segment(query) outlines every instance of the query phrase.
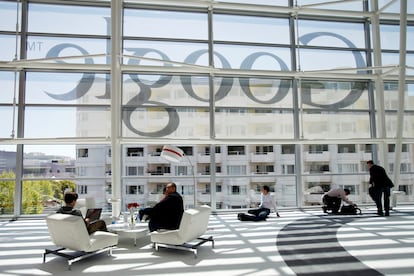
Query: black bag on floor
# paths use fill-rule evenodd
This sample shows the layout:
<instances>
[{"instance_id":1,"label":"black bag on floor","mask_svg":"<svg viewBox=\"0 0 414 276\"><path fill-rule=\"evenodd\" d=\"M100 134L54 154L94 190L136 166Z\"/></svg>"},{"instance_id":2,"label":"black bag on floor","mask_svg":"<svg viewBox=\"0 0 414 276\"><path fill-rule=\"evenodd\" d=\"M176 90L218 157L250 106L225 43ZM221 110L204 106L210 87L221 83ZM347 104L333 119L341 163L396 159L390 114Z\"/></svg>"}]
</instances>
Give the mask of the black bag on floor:
<instances>
[{"instance_id":1,"label":"black bag on floor","mask_svg":"<svg viewBox=\"0 0 414 276\"><path fill-rule=\"evenodd\" d=\"M353 215L360 214L362 213L360 209L352 205L343 205L340 210L340 214L347 215Z\"/></svg>"}]
</instances>

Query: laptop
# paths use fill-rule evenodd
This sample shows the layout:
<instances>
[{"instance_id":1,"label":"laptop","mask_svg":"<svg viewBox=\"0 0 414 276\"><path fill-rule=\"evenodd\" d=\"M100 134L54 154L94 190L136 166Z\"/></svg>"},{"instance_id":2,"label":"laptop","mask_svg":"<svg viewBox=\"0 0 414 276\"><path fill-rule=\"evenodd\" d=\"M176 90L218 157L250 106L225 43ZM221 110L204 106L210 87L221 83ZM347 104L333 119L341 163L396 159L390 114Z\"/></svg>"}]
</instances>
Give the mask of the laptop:
<instances>
[{"instance_id":1,"label":"laptop","mask_svg":"<svg viewBox=\"0 0 414 276\"><path fill-rule=\"evenodd\" d=\"M88 209L86 213L85 218L89 218L90 223L95 222L93 221L99 220L101 215L102 209L103 208L90 208L92 209Z\"/></svg>"}]
</instances>

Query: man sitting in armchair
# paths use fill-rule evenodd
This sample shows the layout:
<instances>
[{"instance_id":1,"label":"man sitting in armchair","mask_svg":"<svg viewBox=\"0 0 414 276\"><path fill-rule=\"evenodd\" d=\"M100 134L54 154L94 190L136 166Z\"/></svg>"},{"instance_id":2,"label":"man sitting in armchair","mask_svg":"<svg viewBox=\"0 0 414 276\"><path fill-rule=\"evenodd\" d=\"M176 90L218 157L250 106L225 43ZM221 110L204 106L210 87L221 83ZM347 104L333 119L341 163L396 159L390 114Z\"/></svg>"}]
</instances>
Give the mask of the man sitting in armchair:
<instances>
[{"instance_id":1,"label":"man sitting in armchair","mask_svg":"<svg viewBox=\"0 0 414 276\"><path fill-rule=\"evenodd\" d=\"M64 200L66 205L61 207L57 212L58 213L68 214L83 217L81 211L77 209L74 209L74 207L78 198L78 194L74 192L67 192L64 197ZM89 235L97 231L107 231L106 223L102 220L97 220L92 222L87 218L84 219Z\"/></svg>"}]
</instances>

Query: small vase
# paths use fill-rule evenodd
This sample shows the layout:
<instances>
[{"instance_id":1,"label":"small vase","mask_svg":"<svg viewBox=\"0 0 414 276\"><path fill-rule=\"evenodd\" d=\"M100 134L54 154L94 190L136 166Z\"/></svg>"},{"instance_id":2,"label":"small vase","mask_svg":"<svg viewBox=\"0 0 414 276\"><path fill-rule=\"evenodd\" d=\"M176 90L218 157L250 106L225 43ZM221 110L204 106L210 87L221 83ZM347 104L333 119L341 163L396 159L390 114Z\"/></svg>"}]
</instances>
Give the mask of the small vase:
<instances>
[{"instance_id":1,"label":"small vase","mask_svg":"<svg viewBox=\"0 0 414 276\"><path fill-rule=\"evenodd\" d=\"M133 208L131 208L130 211L129 226L132 230L135 226L135 224L136 222Z\"/></svg>"}]
</instances>

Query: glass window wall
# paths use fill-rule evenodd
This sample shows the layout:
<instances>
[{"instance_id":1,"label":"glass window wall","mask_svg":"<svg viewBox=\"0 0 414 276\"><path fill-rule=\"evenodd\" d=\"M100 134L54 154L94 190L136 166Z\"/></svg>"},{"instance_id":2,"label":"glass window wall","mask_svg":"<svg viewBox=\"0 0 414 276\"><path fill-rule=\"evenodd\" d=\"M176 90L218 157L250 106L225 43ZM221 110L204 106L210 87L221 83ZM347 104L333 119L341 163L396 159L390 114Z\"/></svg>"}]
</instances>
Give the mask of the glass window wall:
<instances>
[{"instance_id":1,"label":"glass window wall","mask_svg":"<svg viewBox=\"0 0 414 276\"><path fill-rule=\"evenodd\" d=\"M337 1L296 1L221 1L227 8L215 3L184 6L178 1L147 4L132 0L120 3L119 17L112 18L110 1L50 1L42 3L0 0L0 117L2 127L0 134L1 215L42 214L53 212L61 203L66 189L77 191L81 197L94 197L97 204L116 215L125 210L127 202L137 202L143 206L151 206L161 199L163 186L173 180L184 198L186 208L202 204L212 205L216 210L250 208L260 200L260 186L269 185L280 207L310 206L320 204L321 194L336 186L351 189L351 199L359 204L373 204L367 193L369 177L365 161L372 159L386 168L392 178L398 180L395 190L402 191L400 202L413 202L413 159L414 115L412 99L414 50L411 45L414 27L412 3L408 5L407 53L400 53L399 0L379 12L380 50L372 39L373 17L377 14L365 0L345 4ZM407 66L405 81L404 106L399 106L399 54L406 54ZM179 163L172 163L160 157L164 144L180 147L185 153ZM373 60L382 59L383 71L372 71ZM113 42L113 34L121 34L119 45ZM403 117L398 118L398 110L403 110ZM117 25L123 26L118 30L110 30ZM387 3L379 1L380 8ZM402 120L402 133L398 126ZM327 9L334 11L327 16Z\"/></svg>"}]
</instances>

